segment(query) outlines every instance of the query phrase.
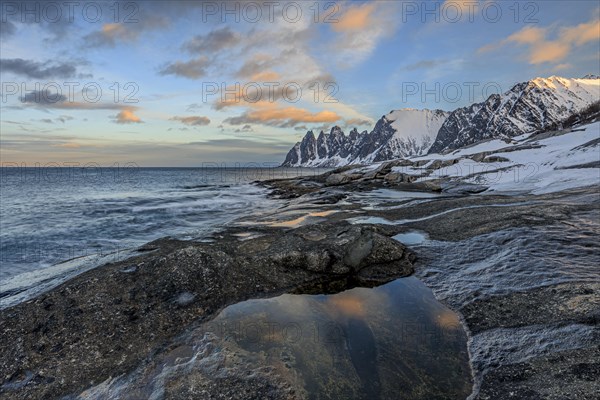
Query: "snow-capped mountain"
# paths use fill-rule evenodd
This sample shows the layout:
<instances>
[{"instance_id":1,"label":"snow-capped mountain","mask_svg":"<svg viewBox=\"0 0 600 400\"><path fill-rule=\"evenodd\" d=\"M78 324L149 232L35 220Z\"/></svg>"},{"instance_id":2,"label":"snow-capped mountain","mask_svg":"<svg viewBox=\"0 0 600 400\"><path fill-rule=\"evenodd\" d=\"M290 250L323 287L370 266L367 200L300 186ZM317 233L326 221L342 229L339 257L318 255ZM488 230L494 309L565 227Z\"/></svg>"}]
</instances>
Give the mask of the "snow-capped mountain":
<instances>
[{"instance_id":1,"label":"snow-capped mountain","mask_svg":"<svg viewBox=\"0 0 600 400\"><path fill-rule=\"evenodd\" d=\"M333 127L328 135L322 131L316 139L312 131L307 132L306 136L290 150L282 166L333 167L356 163L367 163L412 156L426 154L435 139L436 135L449 113L439 110L430 110L402 109L392 111L381 118L370 133L366 131L359 133L355 128L346 136L339 127Z\"/></svg>"},{"instance_id":2,"label":"snow-capped mountain","mask_svg":"<svg viewBox=\"0 0 600 400\"><path fill-rule=\"evenodd\" d=\"M577 116L600 104L600 77L593 75L587 75L579 80L554 76L547 78L538 78L518 84L505 93L491 95L486 101L458 109L450 113L439 110L426 110L404 109L392 111L381 118L372 131L359 133L355 128L347 137L339 127L334 127L329 134L321 132L317 139L311 131L290 150L282 166L333 167L351 164L363 164L399 158L418 156L429 153L437 153L460 148L488 139L506 139L525 134L558 129L564 124L577 120Z\"/></svg>"},{"instance_id":3,"label":"snow-capped mountain","mask_svg":"<svg viewBox=\"0 0 600 400\"><path fill-rule=\"evenodd\" d=\"M562 121L584 110L600 100L600 79L595 76L587 76L581 79L570 79L553 76L549 78L538 78L518 84L505 93L492 95L484 102L457 109L448 117L439 131L435 141L429 149L429 153L437 153L470 145L486 139L501 138L509 138L527 133L531 133L560 128Z\"/></svg>"}]
</instances>

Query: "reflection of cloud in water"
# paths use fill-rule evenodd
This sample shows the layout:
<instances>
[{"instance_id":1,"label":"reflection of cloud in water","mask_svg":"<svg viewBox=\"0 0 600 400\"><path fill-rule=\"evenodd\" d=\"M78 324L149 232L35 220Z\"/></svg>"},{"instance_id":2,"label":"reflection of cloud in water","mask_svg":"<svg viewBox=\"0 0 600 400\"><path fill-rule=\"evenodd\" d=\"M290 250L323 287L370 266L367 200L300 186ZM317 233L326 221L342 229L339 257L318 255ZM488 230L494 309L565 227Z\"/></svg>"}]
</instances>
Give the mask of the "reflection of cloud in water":
<instances>
[{"instance_id":1,"label":"reflection of cloud in water","mask_svg":"<svg viewBox=\"0 0 600 400\"><path fill-rule=\"evenodd\" d=\"M270 223L269 226L276 227L296 227L301 225L307 218L312 217L325 217L336 212L336 211L332 210L328 210L330 211L311 212L307 214L292 220Z\"/></svg>"},{"instance_id":2,"label":"reflection of cloud in water","mask_svg":"<svg viewBox=\"0 0 600 400\"><path fill-rule=\"evenodd\" d=\"M356 288L351 290L327 297L325 301L326 310L334 317L355 318L359 318L363 319L374 314L377 307L381 309L389 307L390 300L385 292L370 289L360 288Z\"/></svg>"},{"instance_id":3,"label":"reflection of cloud in water","mask_svg":"<svg viewBox=\"0 0 600 400\"><path fill-rule=\"evenodd\" d=\"M435 317L435 322L439 327L447 329L460 329L460 322L457 314L448 309L442 311Z\"/></svg>"}]
</instances>

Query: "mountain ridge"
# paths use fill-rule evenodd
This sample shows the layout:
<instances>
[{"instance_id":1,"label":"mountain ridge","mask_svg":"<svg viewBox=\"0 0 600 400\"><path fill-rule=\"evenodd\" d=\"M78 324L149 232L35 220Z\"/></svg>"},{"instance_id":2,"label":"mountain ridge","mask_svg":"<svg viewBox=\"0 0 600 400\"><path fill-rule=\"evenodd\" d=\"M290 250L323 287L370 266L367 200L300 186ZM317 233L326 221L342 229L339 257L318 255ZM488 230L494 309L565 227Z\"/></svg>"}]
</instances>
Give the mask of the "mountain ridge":
<instances>
[{"instance_id":1,"label":"mountain ridge","mask_svg":"<svg viewBox=\"0 0 600 400\"><path fill-rule=\"evenodd\" d=\"M355 127L347 136L339 126L334 126L329 133L320 132L317 138L310 130L288 153L282 167L338 167L351 164L366 164L400 158L404 158L451 151L489 139L509 139L523 134L541 132L557 127L600 101L600 76L587 75L582 78L567 78L556 76L545 78L539 77L516 84L509 90L501 94L493 94L484 101L448 112L440 110L405 108L390 111L379 119L372 130L359 132Z\"/></svg>"}]
</instances>

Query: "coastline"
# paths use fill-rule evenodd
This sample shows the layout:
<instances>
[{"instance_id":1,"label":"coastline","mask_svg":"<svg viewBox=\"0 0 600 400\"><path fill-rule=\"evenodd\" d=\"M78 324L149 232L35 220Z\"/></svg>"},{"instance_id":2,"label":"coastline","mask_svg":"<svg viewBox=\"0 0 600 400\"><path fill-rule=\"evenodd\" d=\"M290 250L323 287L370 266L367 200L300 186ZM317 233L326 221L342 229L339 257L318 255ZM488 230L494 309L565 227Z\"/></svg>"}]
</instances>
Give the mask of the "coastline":
<instances>
[{"instance_id":1,"label":"coastline","mask_svg":"<svg viewBox=\"0 0 600 400\"><path fill-rule=\"evenodd\" d=\"M474 185L453 184L445 188L430 183L392 182L388 179L393 164L385 163L374 174L358 176L354 168L343 168L320 176L260 182L272 190L272 196L289 200L285 208L261 216L245 217L213 236L214 243L194 243L163 239L141 246L139 256L91 270L30 301L0 312L1 325L18 328L2 330L3 344L31 338L29 350L19 346L3 350L3 360L12 360L29 352L26 357L36 358L48 348L37 349L32 345L58 328L53 315L63 313L66 330L45 345L55 345L83 329L79 326L69 326L67 318L77 318L76 310L95 315L86 326L104 330L109 315L122 315L127 324L147 321L152 335L167 334L149 339L138 329L123 342L141 344L134 356L122 361L115 370L112 358L103 366L93 365L85 377L94 376L91 386L132 369L191 324L209 320L227 305L251 298L269 297L284 293L333 293L355 286L374 286L413 273L433 290L437 298L459 314L469 337L469 350L475 385L471 399L497 399L512 391L523 399L559 398L565 388L583 398L594 391L597 384L589 379L597 365L598 314L598 284L593 278L559 282L548 281L521 287L507 287L504 292L475 293L469 288L459 293L452 293L452 274L445 275L431 259L446 253L464 257L453 260L458 263L472 262L479 254L460 251L461 243L502 232L560 224L575 215L597 213L600 207L595 188L581 188L546 194L476 194L482 189ZM49 393L67 395L86 389L76 378L65 384L41 375L30 376L6 362L2 364L2 392L10 398L31 398L42 387ZM391 236L417 231L426 232L428 245L407 246L418 255L416 263L413 254ZM527 342L515 347L501 338L521 334L540 335L554 344L547 349L538 343ZM200 298L201 287L180 288L199 279L207 289L215 287L223 291L225 301L214 302L212 293ZM73 308L73 300L90 303L92 294L103 299L91 301L90 309ZM93 330L86 345L94 343L104 333ZM159 277L172 276L169 288L167 294ZM216 272L232 267L239 272L226 277ZM135 276L144 271L152 272L153 279L143 280ZM47 358L36 359L43 371L48 371ZM368 195L374 191L389 190L392 196ZM341 244L331 239L349 234L349 240ZM333 175L352 175L339 181L331 185ZM196 276L199 262L203 272L210 278ZM58 372L65 367L52 355ZM561 309L562 304L573 304L568 313ZM149 299L159 311L148 311ZM128 289L127 300L117 289ZM148 265L164 265L155 270L149 271ZM513 270L517 280L524 270ZM114 345L108 341L105 351ZM86 353L79 349L74 354Z\"/></svg>"}]
</instances>

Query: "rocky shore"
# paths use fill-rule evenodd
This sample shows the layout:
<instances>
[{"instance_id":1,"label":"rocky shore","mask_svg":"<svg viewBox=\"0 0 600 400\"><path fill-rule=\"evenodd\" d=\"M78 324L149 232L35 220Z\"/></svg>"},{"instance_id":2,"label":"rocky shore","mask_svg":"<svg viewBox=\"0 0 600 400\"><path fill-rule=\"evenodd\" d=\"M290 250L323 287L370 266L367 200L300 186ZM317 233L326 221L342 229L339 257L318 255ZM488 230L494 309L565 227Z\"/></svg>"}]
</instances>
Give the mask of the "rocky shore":
<instances>
[{"instance_id":1,"label":"rocky shore","mask_svg":"<svg viewBox=\"0 0 600 400\"><path fill-rule=\"evenodd\" d=\"M94 398L94 390L161 354L177 336L214 318L225 306L251 298L271 297L283 293L334 293L356 286L373 286L415 273L443 302L459 313L469 336L469 351L475 384L472 399L593 399L600 389L597 379L600 363L598 252L600 197L593 186L538 195L486 193L486 186L443 178L415 183L415 176L396 171L406 160L380 164L377 168L346 167L322 175L257 183L272 188L272 196L287 200L286 206L274 213L238 220L203 243L162 239L143 246L136 257L91 270L34 299L0 312L0 394L6 399ZM232 349L228 360L239 375L218 376L210 373L170 385L167 398L191 398L201 392L205 399L293 399L307 396L286 372L264 371L238 360L239 350ZM407 248L391 236L419 231L428 239ZM456 162L451 159L423 169L425 175ZM205 343L207 358L211 353L210 343ZM255 371L242 377L242 371Z\"/></svg>"},{"instance_id":2,"label":"rocky shore","mask_svg":"<svg viewBox=\"0 0 600 400\"><path fill-rule=\"evenodd\" d=\"M360 227L341 222L303 227L281 234L281 228L255 226L252 230L256 236L242 241L245 228L232 228L216 237L212 243L194 243L165 239L152 242L139 249L139 256L91 270L32 300L0 311L1 377L0 392L5 399L29 399L58 398L76 393L131 370L191 325L209 320L226 306L246 299L271 296L287 292L334 292L358 285L377 285L412 273L413 254L398 242L378 232L377 227ZM284 398L286 396L262 397L263 390L271 390L259 382L240 380L230 383L230 393L246 393L241 397L237 395L228 398ZM205 388L211 393L223 393L220 385L208 380Z\"/></svg>"}]
</instances>

